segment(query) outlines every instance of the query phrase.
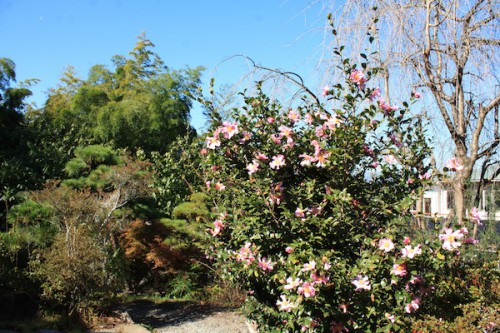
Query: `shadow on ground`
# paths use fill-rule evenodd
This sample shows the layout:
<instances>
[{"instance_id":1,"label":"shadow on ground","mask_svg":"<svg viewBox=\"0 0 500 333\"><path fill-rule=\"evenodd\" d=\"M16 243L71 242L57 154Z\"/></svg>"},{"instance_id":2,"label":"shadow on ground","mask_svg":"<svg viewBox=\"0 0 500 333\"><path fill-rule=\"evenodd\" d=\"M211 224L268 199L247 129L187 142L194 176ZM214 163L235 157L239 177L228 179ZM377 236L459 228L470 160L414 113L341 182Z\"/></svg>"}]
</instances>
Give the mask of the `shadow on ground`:
<instances>
[{"instance_id":1,"label":"shadow on ground","mask_svg":"<svg viewBox=\"0 0 500 333\"><path fill-rule=\"evenodd\" d=\"M230 310L226 307L182 301L170 301L159 303L146 300L137 300L117 308L119 311L128 313L134 323L144 325L153 328L159 328L177 325L185 322L192 321L203 318L213 313Z\"/></svg>"}]
</instances>

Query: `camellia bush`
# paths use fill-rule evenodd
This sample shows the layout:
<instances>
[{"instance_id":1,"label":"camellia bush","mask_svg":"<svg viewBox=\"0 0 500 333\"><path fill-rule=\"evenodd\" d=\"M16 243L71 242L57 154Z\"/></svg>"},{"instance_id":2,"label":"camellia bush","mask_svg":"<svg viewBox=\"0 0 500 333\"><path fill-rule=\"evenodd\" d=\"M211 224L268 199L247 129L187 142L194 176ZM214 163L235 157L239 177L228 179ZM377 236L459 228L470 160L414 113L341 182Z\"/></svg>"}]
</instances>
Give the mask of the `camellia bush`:
<instances>
[{"instance_id":1,"label":"camellia bush","mask_svg":"<svg viewBox=\"0 0 500 333\"><path fill-rule=\"evenodd\" d=\"M203 172L207 192L213 203L214 216L209 229L211 244L207 253L219 270L249 291L245 304L246 313L262 332L407 332L413 317L432 312L450 303L446 293L436 293L435 287L457 267L465 243L474 243L467 235L467 227L461 226L439 231L429 239L414 237L409 223L411 216L410 208L431 178L427 161L430 152L420 118L411 115L406 102L399 108L383 100L379 87L370 87L370 81L378 72L369 68L367 61L358 67L343 59L345 82L323 88L323 103L318 97L305 95L295 108L286 108L265 94L260 83L252 96L243 95L245 105L235 110L227 121L215 122L206 137L205 147L201 149ZM411 99L414 103L420 95L413 93Z\"/></svg>"}]
</instances>

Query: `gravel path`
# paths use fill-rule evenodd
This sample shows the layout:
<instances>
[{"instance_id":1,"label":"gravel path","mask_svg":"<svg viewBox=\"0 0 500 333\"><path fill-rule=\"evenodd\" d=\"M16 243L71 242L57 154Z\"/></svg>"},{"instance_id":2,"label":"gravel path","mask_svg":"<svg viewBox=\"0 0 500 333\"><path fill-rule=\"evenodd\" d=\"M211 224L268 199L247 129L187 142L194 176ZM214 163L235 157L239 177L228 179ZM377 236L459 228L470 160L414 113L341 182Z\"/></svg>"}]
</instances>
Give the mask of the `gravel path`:
<instances>
[{"instance_id":1,"label":"gravel path","mask_svg":"<svg viewBox=\"0 0 500 333\"><path fill-rule=\"evenodd\" d=\"M121 312L127 312L133 322L153 329L153 332L162 333L254 333L255 331L247 324L244 316L240 313L232 309L210 305L203 305L186 302L165 302L157 304L149 301L136 301L120 309Z\"/></svg>"}]
</instances>

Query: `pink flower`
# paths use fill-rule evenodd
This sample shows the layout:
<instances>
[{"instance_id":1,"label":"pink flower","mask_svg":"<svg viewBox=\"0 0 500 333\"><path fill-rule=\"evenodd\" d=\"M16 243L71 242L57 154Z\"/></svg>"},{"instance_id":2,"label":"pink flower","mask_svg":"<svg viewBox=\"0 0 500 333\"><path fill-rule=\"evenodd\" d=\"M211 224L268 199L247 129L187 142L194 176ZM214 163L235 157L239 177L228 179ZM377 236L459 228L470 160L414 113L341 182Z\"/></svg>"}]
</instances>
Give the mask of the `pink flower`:
<instances>
[{"instance_id":1,"label":"pink flower","mask_svg":"<svg viewBox=\"0 0 500 333\"><path fill-rule=\"evenodd\" d=\"M262 258L259 258L258 262L258 266L264 271L272 271L274 267L274 263L270 260L265 257Z\"/></svg>"},{"instance_id":2,"label":"pink flower","mask_svg":"<svg viewBox=\"0 0 500 333\"><path fill-rule=\"evenodd\" d=\"M280 131L280 136L283 137L283 136L288 138L289 137L293 134L292 128L282 125L277 129Z\"/></svg>"},{"instance_id":3,"label":"pink flower","mask_svg":"<svg viewBox=\"0 0 500 333\"><path fill-rule=\"evenodd\" d=\"M307 124L311 124L313 122L313 118L311 114L310 113L306 113L305 116L305 121Z\"/></svg>"},{"instance_id":4,"label":"pink flower","mask_svg":"<svg viewBox=\"0 0 500 333\"><path fill-rule=\"evenodd\" d=\"M220 140L215 136L211 137L206 137L205 141L209 149L216 149L217 146L218 148L221 144Z\"/></svg>"},{"instance_id":5,"label":"pink flower","mask_svg":"<svg viewBox=\"0 0 500 333\"><path fill-rule=\"evenodd\" d=\"M387 116L388 115L392 112L398 109L398 107L394 106L390 106L389 104L385 102L384 98L380 98L378 102L379 102L379 108L383 110L385 115Z\"/></svg>"},{"instance_id":6,"label":"pink flower","mask_svg":"<svg viewBox=\"0 0 500 333\"><path fill-rule=\"evenodd\" d=\"M323 274L319 276L315 273L315 272L311 274L311 280L313 281L313 285L320 284L325 284L329 281L329 277L328 277Z\"/></svg>"},{"instance_id":7,"label":"pink flower","mask_svg":"<svg viewBox=\"0 0 500 333\"><path fill-rule=\"evenodd\" d=\"M293 290L297 288L303 281L302 280L298 278L294 279L292 277L288 277L286 281L287 283L284 287L285 290Z\"/></svg>"},{"instance_id":8,"label":"pink flower","mask_svg":"<svg viewBox=\"0 0 500 333\"><path fill-rule=\"evenodd\" d=\"M479 213L476 207L473 207L471 210L470 215L472 220L479 225L482 225L480 215L479 217Z\"/></svg>"},{"instance_id":9,"label":"pink flower","mask_svg":"<svg viewBox=\"0 0 500 333\"><path fill-rule=\"evenodd\" d=\"M251 139L252 135L252 133L247 131L246 131L242 133L243 136L239 141L240 144L243 144L250 139Z\"/></svg>"},{"instance_id":10,"label":"pink flower","mask_svg":"<svg viewBox=\"0 0 500 333\"><path fill-rule=\"evenodd\" d=\"M371 286L369 280L367 276L361 277L362 276L357 276L356 279L354 279L350 282L356 286L356 291L367 290L371 290Z\"/></svg>"},{"instance_id":11,"label":"pink flower","mask_svg":"<svg viewBox=\"0 0 500 333\"><path fill-rule=\"evenodd\" d=\"M239 132L237 123L235 122L232 123L225 121L223 123L222 133L224 133L226 138L230 139L233 136Z\"/></svg>"},{"instance_id":12,"label":"pink flower","mask_svg":"<svg viewBox=\"0 0 500 333\"><path fill-rule=\"evenodd\" d=\"M299 207L298 206L295 212L295 216L300 218L304 218L305 216L305 214L306 210L302 209Z\"/></svg>"},{"instance_id":13,"label":"pink flower","mask_svg":"<svg viewBox=\"0 0 500 333\"><path fill-rule=\"evenodd\" d=\"M421 249L421 245L420 244L415 247L413 249L411 245L406 245L401 251L402 256L403 258L408 257L406 258L413 259L416 255L420 255L422 253Z\"/></svg>"},{"instance_id":14,"label":"pink flower","mask_svg":"<svg viewBox=\"0 0 500 333\"><path fill-rule=\"evenodd\" d=\"M407 313L411 313L419 309L420 299L418 298L414 298L410 303L405 306L405 310Z\"/></svg>"},{"instance_id":15,"label":"pink flower","mask_svg":"<svg viewBox=\"0 0 500 333\"><path fill-rule=\"evenodd\" d=\"M423 175L419 175L419 179L425 179L427 180L431 178L431 174L428 172L424 173Z\"/></svg>"},{"instance_id":16,"label":"pink flower","mask_svg":"<svg viewBox=\"0 0 500 333\"><path fill-rule=\"evenodd\" d=\"M447 161L447 162L445 166L446 167L451 170L454 171L459 171L464 169L464 165L460 165L458 158L454 157Z\"/></svg>"},{"instance_id":17,"label":"pink flower","mask_svg":"<svg viewBox=\"0 0 500 333\"><path fill-rule=\"evenodd\" d=\"M258 171L260 165L259 164L257 160L253 160L252 163L248 164L246 167L246 168L248 171L249 175L250 175Z\"/></svg>"},{"instance_id":18,"label":"pink flower","mask_svg":"<svg viewBox=\"0 0 500 333\"><path fill-rule=\"evenodd\" d=\"M215 189L216 189L220 191L222 191L226 189L226 186L223 184L219 182L218 182L214 185Z\"/></svg>"},{"instance_id":19,"label":"pink flower","mask_svg":"<svg viewBox=\"0 0 500 333\"><path fill-rule=\"evenodd\" d=\"M297 293L301 295L304 295L306 298L314 296L316 294L316 290L314 287L314 285L307 281L303 283L301 287L298 288Z\"/></svg>"},{"instance_id":20,"label":"pink flower","mask_svg":"<svg viewBox=\"0 0 500 333\"><path fill-rule=\"evenodd\" d=\"M339 126L343 121L335 116L336 115L333 115L323 124L327 127L332 131L336 129L335 128Z\"/></svg>"},{"instance_id":21,"label":"pink flower","mask_svg":"<svg viewBox=\"0 0 500 333\"><path fill-rule=\"evenodd\" d=\"M208 150L206 148L202 148L200 151L200 153L203 157L204 156L208 154Z\"/></svg>"},{"instance_id":22,"label":"pink flower","mask_svg":"<svg viewBox=\"0 0 500 333\"><path fill-rule=\"evenodd\" d=\"M276 304L278 307L280 311L284 311L289 312L293 309L297 307L297 304L288 300L286 295L280 295L281 300L278 300Z\"/></svg>"},{"instance_id":23,"label":"pink flower","mask_svg":"<svg viewBox=\"0 0 500 333\"><path fill-rule=\"evenodd\" d=\"M385 317L392 323L396 322L395 321L395 316L388 313L385 313Z\"/></svg>"},{"instance_id":24,"label":"pink flower","mask_svg":"<svg viewBox=\"0 0 500 333\"><path fill-rule=\"evenodd\" d=\"M303 159L300 163L301 166L310 166L312 162L315 162L316 160L315 158L309 155L305 154L298 155Z\"/></svg>"},{"instance_id":25,"label":"pink flower","mask_svg":"<svg viewBox=\"0 0 500 333\"><path fill-rule=\"evenodd\" d=\"M330 93L331 89L331 88L328 84L326 87L325 85L322 89L322 96L325 97Z\"/></svg>"},{"instance_id":26,"label":"pink flower","mask_svg":"<svg viewBox=\"0 0 500 333\"><path fill-rule=\"evenodd\" d=\"M246 242L244 246L240 249L236 256L236 261L241 262L245 262L247 266L248 265L252 263L255 259L255 256L252 249L255 246L249 242Z\"/></svg>"},{"instance_id":27,"label":"pink flower","mask_svg":"<svg viewBox=\"0 0 500 333\"><path fill-rule=\"evenodd\" d=\"M294 251L293 247L289 246L287 246L285 250L286 253L290 254L294 252Z\"/></svg>"},{"instance_id":28,"label":"pink flower","mask_svg":"<svg viewBox=\"0 0 500 333\"><path fill-rule=\"evenodd\" d=\"M375 100L381 96L381 90L378 86L377 88L373 89L371 93L369 98L370 98L371 101L374 101Z\"/></svg>"},{"instance_id":29,"label":"pink flower","mask_svg":"<svg viewBox=\"0 0 500 333\"><path fill-rule=\"evenodd\" d=\"M302 271L308 271L315 270L316 268L316 263L315 261L311 261L303 265L303 269L300 270Z\"/></svg>"},{"instance_id":30,"label":"pink flower","mask_svg":"<svg viewBox=\"0 0 500 333\"><path fill-rule=\"evenodd\" d=\"M396 162L396 158L392 155L384 155L384 157L383 157L385 162L389 164L392 164Z\"/></svg>"},{"instance_id":31,"label":"pink flower","mask_svg":"<svg viewBox=\"0 0 500 333\"><path fill-rule=\"evenodd\" d=\"M450 228L446 228L444 234L439 234L439 239L443 241L443 243L442 248L446 250L451 251L461 246L461 242L457 241L462 238L464 234L460 230L454 231Z\"/></svg>"},{"instance_id":32,"label":"pink flower","mask_svg":"<svg viewBox=\"0 0 500 333\"><path fill-rule=\"evenodd\" d=\"M406 265L404 264L394 264L392 269L391 273L396 276L403 276L407 274Z\"/></svg>"},{"instance_id":33,"label":"pink flower","mask_svg":"<svg viewBox=\"0 0 500 333\"><path fill-rule=\"evenodd\" d=\"M329 270L332 266L329 262L325 262L324 265L324 270Z\"/></svg>"},{"instance_id":34,"label":"pink flower","mask_svg":"<svg viewBox=\"0 0 500 333\"><path fill-rule=\"evenodd\" d=\"M288 114L288 119L289 119L294 123L295 123L300 120L301 117L299 112L295 110L291 110Z\"/></svg>"},{"instance_id":35,"label":"pink flower","mask_svg":"<svg viewBox=\"0 0 500 333\"><path fill-rule=\"evenodd\" d=\"M322 138L326 137L327 136L325 131L326 129L327 128L323 125L320 125L315 128L315 133L317 137Z\"/></svg>"},{"instance_id":36,"label":"pink flower","mask_svg":"<svg viewBox=\"0 0 500 333\"><path fill-rule=\"evenodd\" d=\"M325 167L328 162L328 158L332 155L327 151L325 150L321 150L315 154L316 166L319 167Z\"/></svg>"},{"instance_id":37,"label":"pink flower","mask_svg":"<svg viewBox=\"0 0 500 333\"><path fill-rule=\"evenodd\" d=\"M256 158L260 160L268 160L268 157L264 154L259 152L258 154L257 152Z\"/></svg>"},{"instance_id":38,"label":"pink flower","mask_svg":"<svg viewBox=\"0 0 500 333\"><path fill-rule=\"evenodd\" d=\"M349 80L352 82L357 83L359 89L363 90L365 86L365 82L367 81L363 72L356 69L353 69L349 77Z\"/></svg>"},{"instance_id":39,"label":"pink flower","mask_svg":"<svg viewBox=\"0 0 500 333\"><path fill-rule=\"evenodd\" d=\"M214 237L218 235L222 230L224 228L224 224L221 220L217 220L213 223L214 225L214 229L212 230L211 228L210 232Z\"/></svg>"},{"instance_id":40,"label":"pink flower","mask_svg":"<svg viewBox=\"0 0 500 333\"><path fill-rule=\"evenodd\" d=\"M270 168L278 170L279 169L283 166L285 165L285 158L282 154L278 155L273 157L271 162L270 163Z\"/></svg>"},{"instance_id":41,"label":"pink flower","mask_svg":"<svg viewBox=\"0 0 500 333\"><path fill-rule=\"evenodd\" d=\"M271 141L276 144L281 144L281 142L282 136L277 134L273 134L272 136L271 134Z\"/></svg>"},{"instance_id":42,"label":"pink flower","mask_svg":"<svg viewBox=\"0 0 500 333\"><path fill-rule=\"evenodd\" d=\"M403 240L403 242L405 245L409 245L411 241L411 238L409 236L405 236Z\"/></svg>"},{"instance_id":43,"label":"pink flower","mask_svg":"<svg viewBox=\"0 0 500 333\"><path fill-rule=\"evenodd\" d=\"M384 238L379 241L379 249L385 252L389 252L393 250L395 246L391 239L387 238Z\"/></svg>"},{"instance_id":44,"label":"pink flower","mask_svg":"<svg viewBox=\"0 0 500 333\"><path fill-rule=\"evenodd\" d=\"M267 117L267 122L271 124L275 122L275 119L272 117Z\"/></svg>"},{"instance_id":45,"label":"pink flower","mask_svg":"<svg viewBox=\"0 0 500 333\"><path fill-rule=\"evenodd\" d=\"M418 99L422 97L422 95L417 91L413 90L411 95L413 95L411 96Z\"/></svg>"}]
</instances>

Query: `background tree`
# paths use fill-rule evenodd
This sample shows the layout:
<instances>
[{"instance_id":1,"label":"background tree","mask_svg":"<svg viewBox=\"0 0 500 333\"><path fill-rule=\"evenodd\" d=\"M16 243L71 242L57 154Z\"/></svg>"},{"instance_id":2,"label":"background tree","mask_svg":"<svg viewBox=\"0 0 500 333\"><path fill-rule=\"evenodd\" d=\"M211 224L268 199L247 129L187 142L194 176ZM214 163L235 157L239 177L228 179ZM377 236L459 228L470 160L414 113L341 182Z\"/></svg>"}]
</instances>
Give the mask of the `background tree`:
<instances>
[{"instance_id":1,"label":"background tree","mask_svg":"<svg viewBox=\"0 0 500 333\"><path fill-rule=\"evenodd\" d=\"M452 175L451 184L455 193L456 217L462 222L467 206L478 205L478 195L473 202L465 202L465 195L475 168L479 168L483 183L486 175L497 176L498 172L486 172L487 168L498 164L500 90L498 70L500 41L497 36L500 19L499 0L459 1L455 0L391 1L356 0L347 2L333 15L340 42L348 40L353 54L366 45L360 42L367 33L377 40L378 46L371 51L377 51L376 59L384 74L381 82L388 103L393 103L402 95L408 95L411 91L401 91L396 88L403 81L412 83L415 91L422 90L427 93L428 109L423 109L427 116L432 118L437 129L437 140L448 140L444 148L444 157L457 157L461 167Z\"/></svg>"}]
</instances>

